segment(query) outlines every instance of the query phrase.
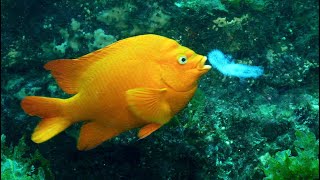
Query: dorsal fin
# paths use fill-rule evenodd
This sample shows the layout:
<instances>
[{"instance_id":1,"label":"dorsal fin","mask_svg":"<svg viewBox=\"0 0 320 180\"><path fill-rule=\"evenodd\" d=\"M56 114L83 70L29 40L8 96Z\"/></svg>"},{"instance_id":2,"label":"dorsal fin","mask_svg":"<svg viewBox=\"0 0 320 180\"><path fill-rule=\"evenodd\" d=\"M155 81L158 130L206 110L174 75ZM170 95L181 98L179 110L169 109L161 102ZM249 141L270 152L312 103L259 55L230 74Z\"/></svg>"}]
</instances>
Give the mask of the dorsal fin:
<instances>
[{"instance_id":1,"label":"dorsal fin","mask_svg":"<svg viewBox=\"0 0 320 180\"><path fill-rule=\"evenodd\" d=\"M134 44L138 42L140 44L145 41L138 41L140 40L135 38L137 37L141 38L143 40L148 36L158 37L151 40L157 40L160 36L150 34L148 35L143 35L129 38L120 40L116 42L98 50L91 53L85 55L76 59L67 59L53 60L44 65L45 69L50 70L52 74L61 88L68 94L76 94L79 90L80 85L86 71L91 65L98 61L108 59L107 56L111 53L118 53L117 51L133 43Z\"/></svg>"},{"instance_id":2,"label":"dorsal fin","mask_svg":"<svg viewBox=\"0 0 320 180\"><path fill-rule=\"evenodd\" d=\"M116 42L112 44L102 48L95 51L82 56L79 58L77 59L86 61L88 60L90 61L91 60L95 61L103 59L108 55L112 48L110 47L112 47L118 42Z\"/></svg>"},{"instance_id":3,"label":"dorsal fin","mask_svg":"<svg viewBox=\"0 0 320 180\"><path fill-rule=\"evenodd\" d=\"M83 76L88 68L95 62L100 60L105 59L108 53L108 46L106 47L101 49L83 56L77 59L64 59L54 60L47 63L44 67L46 70L50 70L53 76L56 80L58 84L63 90L64 91L69 94L76 94L78 91L81 83L80 83Z\"/></svg>"},{"instance_id":4,"label":"dorsal fin","mask_svg":"<svg viewBox=\"0 0 320 180\"><path fill-rule=\"evenodd\" d=\"M45 64L44 68L51 71L51 73L56 80L58 84L62 89L64 91L69 94L75 94L78 92L80 83L79 82L83 74L90 64L90 61L83 61L76 59L62 59L58 60L55 60L51 61L46 64Z\"/></svg>"}]
</instances>

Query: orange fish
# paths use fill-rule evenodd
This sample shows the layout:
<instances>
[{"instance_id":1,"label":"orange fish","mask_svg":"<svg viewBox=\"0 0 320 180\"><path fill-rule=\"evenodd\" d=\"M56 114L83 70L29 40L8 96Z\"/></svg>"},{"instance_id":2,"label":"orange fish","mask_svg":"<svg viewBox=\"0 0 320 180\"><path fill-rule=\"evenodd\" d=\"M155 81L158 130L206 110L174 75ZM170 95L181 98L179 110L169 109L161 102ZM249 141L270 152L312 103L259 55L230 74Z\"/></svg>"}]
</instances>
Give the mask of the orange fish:
<instances>
[{"instance_id":1,"label":"orange fish","mask_svg":"<svg viewBox=\"0 0 320 180\"><path fill-rule=\"evenodd\" d=\"M78 150L88 150L94 148L105 141L123 132L134 128L141 127L138 134L138 138L144 138L168 122L178 112L185 107L194 94L197 88L197 80L212 67L205 64L206 57L198 54L186 47L182 46L174 40L162 36L151 34L147 34L124 39L76 59L68 59L54 60L47 63L44 68L50 71L60 87L67 93L74 95L67 99L52 98L35 96L27 96L22 100L21 105L24 111L31 116L38 116L42 119L33 132L31 139L36 143L41 143L46 141L63 131L74 123L85 121L81 129L77 145Z\"/></svg>"}]
</instances>

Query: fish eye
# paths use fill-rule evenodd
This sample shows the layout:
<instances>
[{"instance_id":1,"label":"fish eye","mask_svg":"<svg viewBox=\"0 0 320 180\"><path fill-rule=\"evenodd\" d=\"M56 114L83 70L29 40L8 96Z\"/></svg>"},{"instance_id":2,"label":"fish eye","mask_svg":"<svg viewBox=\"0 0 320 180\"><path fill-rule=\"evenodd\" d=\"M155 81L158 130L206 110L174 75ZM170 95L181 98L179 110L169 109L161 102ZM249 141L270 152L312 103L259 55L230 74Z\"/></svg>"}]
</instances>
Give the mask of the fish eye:
<instances>
[{"instance_id":1,"label":"fish eye","mask_svg":"<svg viewBox=\"0 0 320 180\"><path fill-rule=\"evenodd\" d=\"M178 59L179 64L186 64L187 62L187 60L186 56L180 56Z\"/></svg>"}]
</instances>

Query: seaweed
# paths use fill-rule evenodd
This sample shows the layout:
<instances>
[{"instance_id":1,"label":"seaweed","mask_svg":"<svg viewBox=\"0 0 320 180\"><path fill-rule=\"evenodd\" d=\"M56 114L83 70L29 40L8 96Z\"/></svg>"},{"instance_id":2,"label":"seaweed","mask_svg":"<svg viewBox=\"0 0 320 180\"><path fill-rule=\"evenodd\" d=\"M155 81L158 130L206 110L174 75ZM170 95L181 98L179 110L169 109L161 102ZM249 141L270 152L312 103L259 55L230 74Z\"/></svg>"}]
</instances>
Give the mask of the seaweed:
<instances>
[{"instance_id":1,"label":"seaweed","mask_svg":"<svg viewBox=\"0 0 320 180\"><path fill-rule=\"evenodd\" d=\"M1 179L6 180L33 180L54 179L53 175L50 169L50 165L48 161L42 156L38 150L37 150L31 155L28 153L29 149L25 142L25 138L24 136L21 138L16 146L6 146L6 137L3 133L1 136Z\"/></svg>"}]
</instances>

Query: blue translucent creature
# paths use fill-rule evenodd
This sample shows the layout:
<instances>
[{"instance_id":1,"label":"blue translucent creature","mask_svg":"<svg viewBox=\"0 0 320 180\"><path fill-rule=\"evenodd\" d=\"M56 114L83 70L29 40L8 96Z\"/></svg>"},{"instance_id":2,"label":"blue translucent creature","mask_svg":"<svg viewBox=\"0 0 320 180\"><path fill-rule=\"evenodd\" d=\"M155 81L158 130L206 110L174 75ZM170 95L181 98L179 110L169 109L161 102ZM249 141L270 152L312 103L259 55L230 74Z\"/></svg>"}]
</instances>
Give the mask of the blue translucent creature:
<instances>
[{"instance_id":1,"label":"blue translucent creature","mask_svg":"<svg viewBox=\"0 0 320 180\"><path fill-rule=\"evenodd\" d=\"M262 75L263 73L263 68L259 66L251 66L243 64L236 64L232 58L231 56L223 54L220 50L215 49L208 53L208 59L209 61L212 65L214 67L223 74L227 76L235 76L241 78L239 79L252 78L256 78Z\"/></svg>"}]
</instances>

